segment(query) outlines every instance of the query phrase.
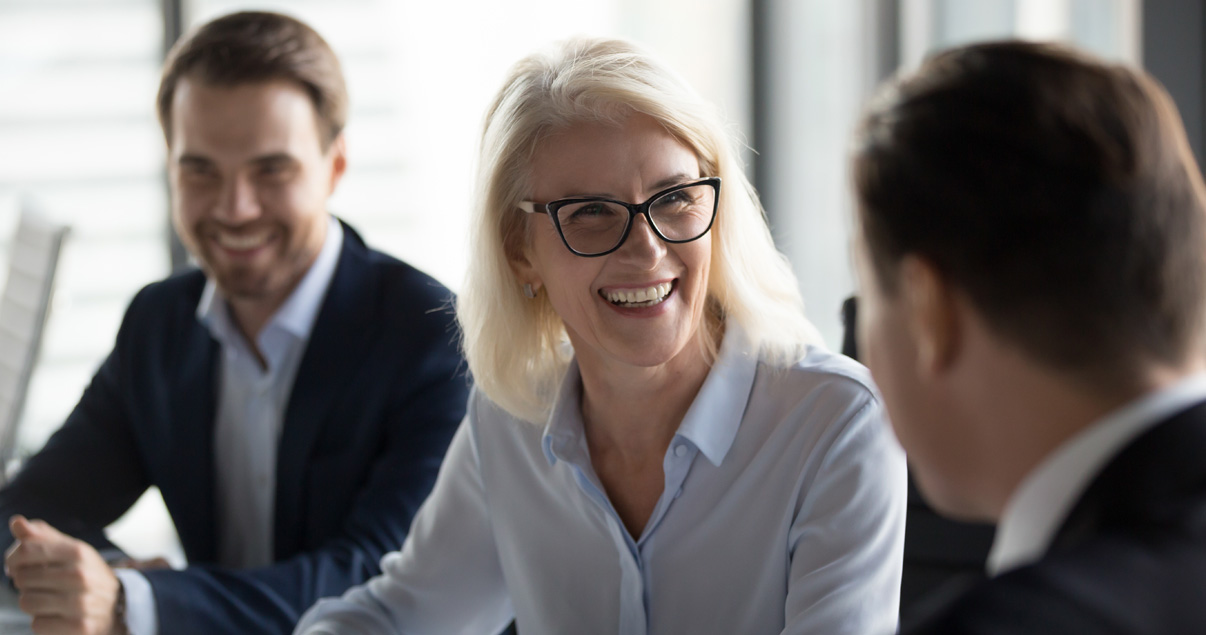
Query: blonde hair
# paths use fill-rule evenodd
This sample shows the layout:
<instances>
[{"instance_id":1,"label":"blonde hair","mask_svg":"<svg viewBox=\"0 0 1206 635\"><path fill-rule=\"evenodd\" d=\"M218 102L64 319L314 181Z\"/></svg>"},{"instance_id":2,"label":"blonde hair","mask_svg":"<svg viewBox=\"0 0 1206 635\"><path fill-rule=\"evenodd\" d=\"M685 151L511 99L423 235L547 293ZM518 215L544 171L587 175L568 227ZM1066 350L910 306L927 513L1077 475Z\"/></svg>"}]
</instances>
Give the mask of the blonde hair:
<instances>
[{"instance_id":1,"label":"blonde hair","mask_svg":"<svg viewBox=\"0 0 1206 635\"><path fill-rule=\"evenodd\" d=\"M672 71L630 43L621 40L577 38L560 43L550 52L534 54L516 63L487 113L483 134L471 228L472 260L456 306L466 357L479 390L513 416L538 423L546 418L572 354L562 322L543 293L533 300L525 297L510 265L509 255L520 253L526 239L526 216L516 205L529 197L530 162L539 142L549 134L581 122L620 123L633 113L649 115L698 156L702 175L722 177L719 207L712 231L712 259L704 344L709 361L714 359L727 320L741 325L764 360L784 367L802 358L808 345L820 345L820 336L805 316L797 282L786 259L775 249L762 207L737 158L736 145L713 108Z\"/></svg>"}]
</instances>

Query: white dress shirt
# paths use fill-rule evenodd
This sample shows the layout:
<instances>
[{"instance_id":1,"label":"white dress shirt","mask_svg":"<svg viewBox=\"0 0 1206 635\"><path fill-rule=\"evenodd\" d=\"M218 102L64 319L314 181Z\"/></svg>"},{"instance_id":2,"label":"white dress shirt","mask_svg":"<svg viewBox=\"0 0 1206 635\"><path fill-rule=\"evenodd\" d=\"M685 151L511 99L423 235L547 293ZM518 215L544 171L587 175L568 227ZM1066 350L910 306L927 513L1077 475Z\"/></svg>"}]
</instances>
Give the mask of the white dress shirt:
<instances>
[{"instance_id":1,"label":"white dress shirt","mask_svg":"<svg viewBox=\"0 0 1206 635\"><path fill-rule=\"evenodd\" d=\"M214 434L215 498L217 507L218 565L233 568L261 567L273 563L273 534L276 452L286 409L296 373L323 300L335 272L343 242L343 230L337 219L329 218L325 241L315 261L291 294L260 331L255 343L267 366L263 368L233 319L227 301L219 294L213 280L208 280L195 313L220 346L221 361L216 366L218 391ZM126 621L130 635L154 635L159 630L152 588L146 578L135 570L116 569L126 595Z\"/></svg>"},{"instance_id":2,"label":"white dress shirt","mask_svg":"<svg viewBox=\"0 0 1206 635\"><path fill-rule=\"evenodd\" d=\"M581 380L576 364L570 366L546 426L517 420L475 392L465 421L454 439L432 494L420 510L403 548L382 558L383 574L335 599L322 600L302 618L297 633L339 635L370 633L497 633L513 616L524 635L600 633L639 635L650 633L761 633L886 634L896 630L906 499L905 457L884 423L881 406L864 369L848 359L816 349L794 367L774 369L759 360L739 327L730 323L719 356L664 455L664 490L639 538L630 536L592 469L581 417Z\"/></svg>"},{"instance_id":3,"label":"white dress shirt","mask_svg":"<svg viewBox=\"0 0 1206 635\"><path fill-rule=\"evenodd\" d=\"M1058 529L1095 476L1129 443L1152 427L1193 404L1206 399L1206 374L1197 374L1186 378L1165 389L1144 396L1114 411L1062 444L1025 477L1005 507L987 563L988 573L995 576L1039 560L1047 550Z\"/></svg>"}]
</instances>

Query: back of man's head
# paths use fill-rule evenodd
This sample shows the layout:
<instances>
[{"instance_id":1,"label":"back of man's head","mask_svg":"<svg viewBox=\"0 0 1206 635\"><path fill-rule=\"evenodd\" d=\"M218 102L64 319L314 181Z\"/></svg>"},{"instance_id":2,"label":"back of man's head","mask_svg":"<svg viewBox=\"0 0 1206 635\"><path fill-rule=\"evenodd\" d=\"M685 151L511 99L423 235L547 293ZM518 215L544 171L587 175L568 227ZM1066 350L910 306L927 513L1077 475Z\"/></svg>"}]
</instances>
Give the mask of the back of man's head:
<instances>
[{"instance_id":1,"label":"back of man's head","mask_svg":"<svg viewBox=\"0 0 1206 635\"><path fill-rule=\"evenodd\" d=\"M326 147L338 137L346 123L348 104L345 82L338 59L331 48L316 31L298 20L281 14L265 12L240 12L218 18L185 35L170 51L165 62L157 99L158 116L167 141L171 145L171 109L176 86L185 77L216 86L234 86L247 83L286 81L295 83L305 91L313 104L322 143Z\"/></svg>"},{"instance_id":2,"label":"back of man's head","mask_svg":"<svg viewBox=\"0 0 1206 635\"><path fill-rule=\"evenodd\" d=\"M1127 381L1128 368L1140 363L1180 364L1200 348L1206 317L1206 194L1174 105L1159 85L1141 72L1099 62L1059 46L1005 42L970 46L943 53L927 61L919 71L880 95L862 122L853 166L860 224L877 284L888 296L894 294L897 268L905 256L922 257L968 298L996 334L1043 364L1095 382Z\"/></svg>"}]
</instances>

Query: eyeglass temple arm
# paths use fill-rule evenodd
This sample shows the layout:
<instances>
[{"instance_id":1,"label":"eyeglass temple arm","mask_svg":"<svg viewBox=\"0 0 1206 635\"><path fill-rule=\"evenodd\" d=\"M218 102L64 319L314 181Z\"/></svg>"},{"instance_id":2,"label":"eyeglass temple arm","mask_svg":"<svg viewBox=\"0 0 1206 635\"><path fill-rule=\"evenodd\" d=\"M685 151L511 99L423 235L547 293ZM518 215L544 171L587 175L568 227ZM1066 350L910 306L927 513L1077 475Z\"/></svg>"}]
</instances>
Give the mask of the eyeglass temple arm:
<instances>
[{"instance_id":1,"label":"eyeglass temple arm","mask_svg":"<svg viewBox=\"0 0 1206 635\"><path fill-rule=\"evenodd\" d=\"M517 204L517 208L526 213L532 214L533 213L545 213L546 211L544 204L537 207L538 204L531 201L523 201Z\"/></svg>"}]
</instances>

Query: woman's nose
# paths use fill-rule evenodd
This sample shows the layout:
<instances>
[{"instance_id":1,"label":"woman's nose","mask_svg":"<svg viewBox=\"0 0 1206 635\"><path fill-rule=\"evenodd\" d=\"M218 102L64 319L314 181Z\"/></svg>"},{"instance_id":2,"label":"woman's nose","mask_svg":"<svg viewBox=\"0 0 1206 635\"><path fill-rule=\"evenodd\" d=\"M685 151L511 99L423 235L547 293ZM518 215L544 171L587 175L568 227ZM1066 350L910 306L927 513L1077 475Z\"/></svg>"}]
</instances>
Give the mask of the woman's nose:
<instances>
[{"instance_id":1,"label":"woman's nose","mask_svg":"<svg viewBox=\"0 0 1206 635\"><path fill-rule=\"evenodd\" d=\"M638 214L633 220L627 237L616 253L625 258L636 260L657 262L665 254L666 244L655 232L646 215Z\"/></svg>"}]
</instances>

